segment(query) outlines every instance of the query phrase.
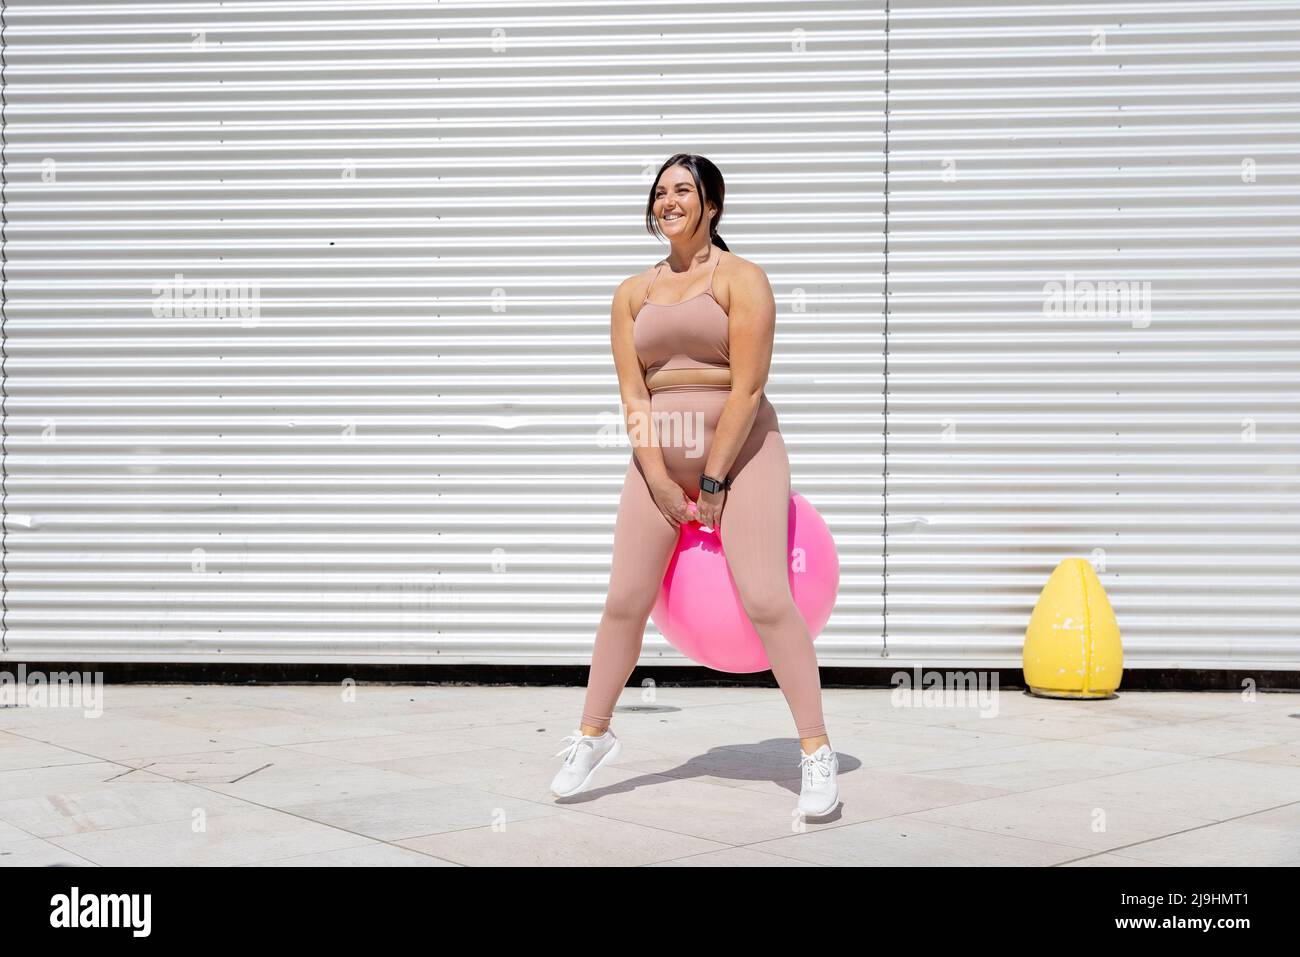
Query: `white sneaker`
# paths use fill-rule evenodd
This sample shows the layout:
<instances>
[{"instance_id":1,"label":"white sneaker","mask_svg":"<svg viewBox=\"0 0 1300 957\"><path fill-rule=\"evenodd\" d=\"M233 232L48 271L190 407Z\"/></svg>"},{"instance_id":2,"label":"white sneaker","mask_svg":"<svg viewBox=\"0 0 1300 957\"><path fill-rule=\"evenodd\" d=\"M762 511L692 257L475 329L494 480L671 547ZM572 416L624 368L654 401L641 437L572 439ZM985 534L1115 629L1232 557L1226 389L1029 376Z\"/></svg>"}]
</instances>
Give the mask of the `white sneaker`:
<instances>
[{"instance_id":1,"label":"white sneaker","mask_svg":"<svg viewBox=\"0 0 1300 957\"><path fill-rule=\"evenodd\" d=\"M804 753L800 747L800 765L802 779L801 792L797 807L802 813L812 816L822 816L834 809L838 803L838 788L837 783L838 761L836 754L828 745L824 744L811 755Z\"/></svg>"},{"instance_id":2,"label":"white sneaker","mask_svg":"<svg viewBox=\"0 0 1300 957\"><path fill-rule=\"evenodd\" d=\"M562 739L568 743L555 756L564 755L564 763L551 784L551 792L558 797L570 796L586 789L597 769L616 758L621 749L621 743L609 727L601 736L589 736L576 729L573 734Z\"/></svg>"}]
</instances>

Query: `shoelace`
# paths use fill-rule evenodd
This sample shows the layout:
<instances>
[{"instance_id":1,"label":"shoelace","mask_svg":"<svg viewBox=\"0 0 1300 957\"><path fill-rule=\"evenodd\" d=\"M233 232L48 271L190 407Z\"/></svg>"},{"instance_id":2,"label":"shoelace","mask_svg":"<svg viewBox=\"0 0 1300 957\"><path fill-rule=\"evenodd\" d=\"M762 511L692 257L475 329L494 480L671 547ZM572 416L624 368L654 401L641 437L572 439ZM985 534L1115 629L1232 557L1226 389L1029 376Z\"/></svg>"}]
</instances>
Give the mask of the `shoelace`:
<instances>
[{"instance_id":1,"label":"shoelace","mask_svg":"<svg viewBox=\"0 0 1300 957\"><path fill-rule=\"evenodd\" d=\"M584 738L580 731L561 739L565 742L570 742L560 749L554 756L565 755L563 763L567 764L571 762L578 752L579 747Z\"/></svg>"},{"instance_id":2,"label":"shoelace","mask_svg":"<svg viewBox=\"0 0 1300 957\"><path fill-rule=\"evenodd\" d=\"M822 782L830 779L831 771L832 752L828 752L825 757L819 758L814 755L806 754L801 751L801 755L799 763L802 779L806 782L812 781L814 777L819 778Z\"/></svg>"}]
</instances>

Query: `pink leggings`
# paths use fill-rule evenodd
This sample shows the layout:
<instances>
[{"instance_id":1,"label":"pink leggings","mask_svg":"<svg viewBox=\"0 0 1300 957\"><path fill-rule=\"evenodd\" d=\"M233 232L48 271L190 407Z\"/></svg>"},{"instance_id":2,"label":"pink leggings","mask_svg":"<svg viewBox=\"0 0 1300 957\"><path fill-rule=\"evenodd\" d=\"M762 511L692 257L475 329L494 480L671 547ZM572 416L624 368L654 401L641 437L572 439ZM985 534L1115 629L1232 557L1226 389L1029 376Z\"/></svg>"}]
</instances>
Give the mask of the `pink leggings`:
<instances>
[{"instance_id":1,"label":"pink leggings","mask_svg":"<svg viewBox=\"0 0 1300 957\"><path fill-rule=\"evenodd\" d=\"M812 639L791 594L787 569L790 478L788 455L773 406L763 394L752 428L729 473L733 484L724 499L719 531L728 564L744 607L763 642L772 671L786 699L801 739L825 734L818 666ZM594 647L581 723L602 729L610 725L613 709L640 656L644 629L678 540L679 530L666 520L654 501L635 453L627 468L616 521L609 588ZM689 386L657 390L651 397L651 412L682 413L660 430L658 439L668 473L692 501L699 499L699 474L704 471L715 427L730 389Z\"/></svg>"}]
</instances>

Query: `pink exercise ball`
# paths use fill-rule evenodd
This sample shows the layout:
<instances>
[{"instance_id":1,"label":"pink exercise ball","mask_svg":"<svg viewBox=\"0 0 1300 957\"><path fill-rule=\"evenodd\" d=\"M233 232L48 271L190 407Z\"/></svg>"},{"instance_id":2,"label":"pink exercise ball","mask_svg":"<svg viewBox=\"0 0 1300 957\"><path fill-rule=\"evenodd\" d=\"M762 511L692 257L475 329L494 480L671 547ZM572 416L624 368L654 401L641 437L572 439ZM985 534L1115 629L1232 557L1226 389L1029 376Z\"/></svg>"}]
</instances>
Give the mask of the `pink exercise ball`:
<instances>
[{"instance_id":1,"label":"pink exercise ball","mask_svg":"<svg viewBox=\"0 0 1300 957\"><path fill-rule=\"evenodd\" d=\"M736 673L751 673L771 669L763 644L746 613L724 553L719 532L689 520L680 527L678 545L666 571L651 617L669 643L687 657L713 670ZM839 563L835 543L824 520L807 499L792 490L789 507L787 572L794 601L814 640L822 631L833 609L839 582Z\"/></svg>"}]
</instances>

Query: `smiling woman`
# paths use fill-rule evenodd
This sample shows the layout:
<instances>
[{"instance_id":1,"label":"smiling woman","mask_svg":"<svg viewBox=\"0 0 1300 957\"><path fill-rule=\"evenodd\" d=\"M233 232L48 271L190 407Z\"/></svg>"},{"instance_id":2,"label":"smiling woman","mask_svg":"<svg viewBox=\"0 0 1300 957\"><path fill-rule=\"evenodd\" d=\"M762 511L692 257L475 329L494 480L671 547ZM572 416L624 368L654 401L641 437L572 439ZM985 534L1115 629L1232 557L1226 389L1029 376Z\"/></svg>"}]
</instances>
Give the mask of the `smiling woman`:
<instances>
[{"instance_id":1,"label":"smiling woman","mask_svg":"<svg viewBox=\"0 0 1300 957\"><path fill-rule=\"evenodd\" d=\"M709 239L701 262L693 255L679 277L673 278L672 256L657 264L647 283L634 319L634 341L648 392L652 396L665 390L687 391L693 388L730 390L732 383L729 349L729 297L725 289L718 288L718 271L723 258L735 259L717 231L724 205L725 185L719 171L706 159L682 154L671 158L661 170L646 208L647 230L664 238L695 237L703 220L708 222ZM650 291L657 288L657 299L650 300ZM669 275L663 277L664 267L669 266Z\"/></svg>"},{"instance_id":2,"label":"smiling woman","mask_svg":"<svg viewBox=\"0 0 1300 957\"><path fill-rule=\"evenodd\" d=\"M623 281L615 295L611 316L611 343L633 448L620 498L608 592L596 638L581 724L567 740L564 765L552 781L552 793L563 797L585 789L598 768L618 757L620 745L609 726L617 700L640 657L644 629L686 520L717 528L737 593L763 644L772 671L785 696L801 740L803 785L797 810L805 814L824 815L837 806L837 759L825 731L817 660L808 627L794 601L789 578L790 468L775 409L765 395L775 327L775 300L763 269L731 252L717 233L725 191L721 173L708 158L676 153L659 169L646 205L646 229L670 242L671 253L651 270ZM660 431L660 423L689 426Z\"/></svg>"}]
</instances>

